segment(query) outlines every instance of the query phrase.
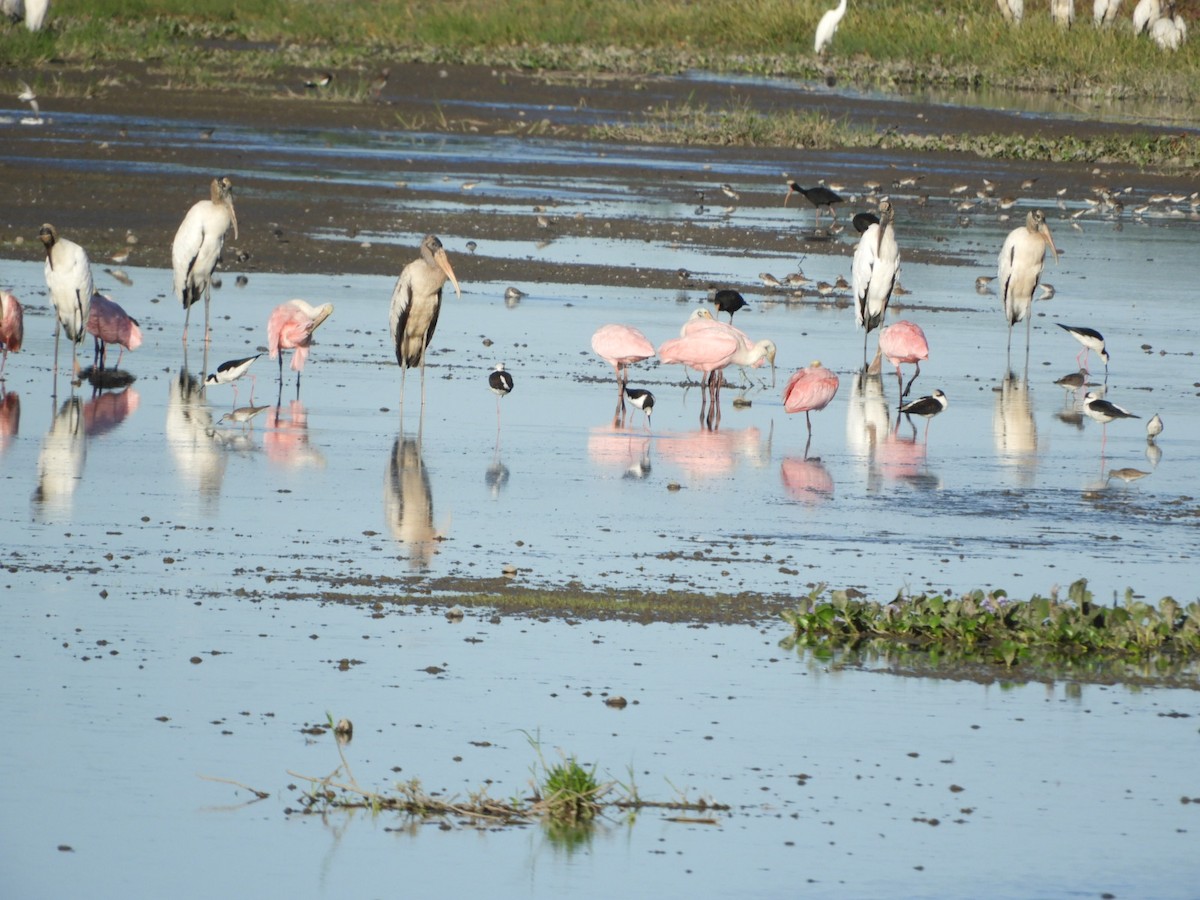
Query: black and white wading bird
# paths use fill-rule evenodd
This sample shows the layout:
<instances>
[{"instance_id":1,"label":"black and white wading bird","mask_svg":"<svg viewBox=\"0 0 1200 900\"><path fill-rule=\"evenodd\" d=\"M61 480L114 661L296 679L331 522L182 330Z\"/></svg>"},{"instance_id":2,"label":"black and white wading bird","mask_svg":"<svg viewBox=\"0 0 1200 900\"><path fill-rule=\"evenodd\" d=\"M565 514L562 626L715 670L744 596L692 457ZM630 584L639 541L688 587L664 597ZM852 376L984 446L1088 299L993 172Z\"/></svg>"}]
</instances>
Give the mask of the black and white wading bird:
<instances>
[{"instance_id":1,"label":"black and white wading bird","mask_svg":"<svg viewBox=\"0 0 1200 900\"><path fill-rule=\"evenodd\" d=\"M453 285L457 295L461 297L461 290L445 250L440 240L435 235L426 235L420 246L420 257L404 267L394 287L390 307L390 331L397 360L402 372L401 407L403 403L407 369L420 367L422 406L424 406L424 379L427 349L434 335L440 312L443 286L448 279Z\"/></svg>"},{"instance_id":2,"label":"black and white wading bird","mask_svg":"<svg viewBox=\"0 0 1200 900\"><path fill-rule=\"evenodd\" d=\"M238 392L237 381L248 373L250 368L261 354L257 354L249 357L227 361L220 364L214 372L208 375L205 381L205 386L232 384L234 393L233 404L236 408ZM253 405L253 398L255 382L255 375L250 375L251 383L250 404Z\"/></svg>"},{"instance_id":3,"label":"black and white wading bird","mask_svg":"<svg viewBox=\"0 0 1200 900\"><path fill-rule=\"evenodd\" d=\"M879 204L880 214L879 221L868 225L862 233L853 257L852 274L852 289L854 297L856 326L864 329L863 365L867 365L867 343L869 334L882 324L897 279L900 258L894 231L894 210L890 202L884 198Z\"/></svg>"},{"instance_id":4,"label":"black and white wading bird","mask_svg":"<svg viewBox=\"0 0 1200 900\"><path fill-rule=\"evenodd\" d=\"M86 333L94 284L90 261L87 254L80 245L59 236L54 226L47 223L42 226L38 236L46 250L45 279L61 330L72 343L72 379L76 378L80 369L77 357L78 348ZM57 385L60 334L56 327L55 336L54 378Z\"/></svg>"},{"instance_id":5,"label":"black and white wading bird","mask_svg":"<svg viewBox=\"0 0 1200 900\"><path fill-rule=\"evenodd\" d=\"M186 346L191 306L203 298L205 306L205 344L210 340L210 308L213 273L221 259L226 232L232 227L235 241L238 236L238 226L233 203L233 184L229 176L211 180L209 199L199 201L190 208L175 235L172 251L174 293L185 309L183 341Z\"/></svg>"},{"instance_id":6,"label":"black and white wading bird","mask_svg":"<svg viewBox=\"0 0 1200 900\"><path fill-rule=\"evenodd\" d=\"M899 408L899 412L904 414L911 419L912 415L920 416L926 419L925 435L927 439L929 420L946 409L948 405L948 398L940 389L934 391L931 395L922 397L904 404Z\"/></svg>"},{"instance_id":7,"label":"black and white wading bird","mask_svg":"<svg viewBox=\"0 0 1200 900\"><path fill-rule=\"evenodd\" d=\"M649 430L651 416L655 401L654 395L648 390L636 388L631 388L625 387L625 394L632 405L642 410L645 415L644 426Z\"/></svg>"},{"instance_id":8,"label":"black and white wading bird","mask_svg":"<svg viewBox=\"0 0 1200 900\"><path fill-rule=\"evenodd\" d=\"M1107 350L1103 335L1098 331L1089 327L1065 325L1061 323L1055 323L1061 328L1077 340L1084 347L1077 355L1077 364L1086 372L1088 356L1091 351L1096 351L1104 363L1106 378L1110 356Z\"/></svg>"},{"instance_id":9,"label":"black and white wading bird","mask_svg":"<svg viewBox=\"0 0 1200 900\"><path fill-rule=\"evenodd\" d=\"M500 401L513 390L514 382L512 375L505 370L505 364L501 363L496 365L494 370L488 376L489 389L496 395L497 427L498 433L500 428Z\"/></svg>"},{"instance_id":10,"label":"black and white wading bird","mask_svg":"<svg viewBox=\"0 0 1200 900\"><path fill-rule=\"evenodd\" d=\"M1011 333L1014 325L1024 319L1027 323L1026 352L1028 356L1031 326L1033 295L1043 270L1045 251L1048 245L1057 263L1058 253L1042 210L1029 211L1025 224L1011 231L1004 242L998 261L998 284L1008 328L1008 350L1011 351Z\"/></svg>"}]
</instances>

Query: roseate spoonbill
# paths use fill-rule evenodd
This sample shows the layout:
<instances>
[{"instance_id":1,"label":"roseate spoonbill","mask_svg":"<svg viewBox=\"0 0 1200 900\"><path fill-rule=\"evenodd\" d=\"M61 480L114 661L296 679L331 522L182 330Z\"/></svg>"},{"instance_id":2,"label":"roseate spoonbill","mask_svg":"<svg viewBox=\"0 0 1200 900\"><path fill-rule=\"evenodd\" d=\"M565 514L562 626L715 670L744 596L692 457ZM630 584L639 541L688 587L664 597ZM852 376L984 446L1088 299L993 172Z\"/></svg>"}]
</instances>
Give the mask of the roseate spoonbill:
<instances>
[{"instance_id":1,"label":"roseate spoonbill","mask_svg":"<svg viewBox=\"0 0 1200 900\"><path fill-rule=\"evenodd\" d=\"M900 259L894 231L894 209L887 199L880 201L880 222L868 226L861 236L853 257L852 278L856 326L864 329L864 366L867 361L867 341L870 332L882 324L898 274Z\"/></svg>"},{"instance_id":2,"label":"roseate spoonbill","mask_svg":"<svg viewBox=\"0 0 1200 900\"><path fill-rule=\"evenodd\" d=\"M667 341L658 348L659 359L665 364L681 364L701 372L705 377L702 381L715 408L719 402L720 372L730 363L741 348L741 342L729 327L712 327L719 323L710 322L707 327L693 327L682 337Z\"/></svg>"},{"instance_id":3,"label":"roseate spoonbill","mask_svg":"<svg viewBox=\"0 0 1200 900\"><path fill-rule=\"evenodd\" d=\"M279 374L280 394L282 390L283 351L291 349L293 353L290 368L297 373L297 398L300 390L300 376L305 364L314 332L333 313L334 307L331 302L315 308L302 299L293 299L277 307L271 312L268 322L268 344L269 358L279 357Z\"/></svg>"},{"instance_id":4,"label":"roseate spoonbill","mask_svg":"<svg viewBox=\"0 0 1200 900\"><path fill-rule=\"evenodd\" d=\"M655 402L654 396L649 390L625 387L624 392L632 405L642 410L645 415L645 419L644 423L647 430L649 430L650 418Z\"/></svg>"},{"instance_id":5,"label":"roseate spoonbill","mask_svg":"<svg viewBox=\"0 0 1200 900\"><path fill-rule=\"evenodd\" d=\"M943 392L936 389L932 394L904 404L900 407L899 412L904 414L911 419L912 414L926 418L925 435L927 440L930 419L945 410L948 405L948 400Z\"/></svg>"},{"instance_id":6,"label":"roseate spoonbill","mask_svg":"<svg viewBox=\"0 0 1200 900\"><path fill-rule=\"evenodd\" d=\"M897 370L898 385L903 388L900 394L900 402L907 396L915 379L919 374L919 361L928 359L929 349L925 336L921 328L908 320L901 320L880 330L879 346L882 353ZM901 364L915 363L915 372L906 386L902 383Z\"/></svg>"},{"instance_id":7,"label":"roseate spoonbill","mask_svg":"<svg viewBox=\"0 0 1200 900\"><path fill-rule=\"evenodd\" d=\"M838 6L825 12L819 22L815 35L814 52L822 55L824 51L830 45L840 22L847 10L847 0L840 0Z\"/></svg>"},{"instance_id":8,"label":"roseate spoonbill","mask_svg":"<svg viewBox=\"0 0 1200 900\"><path fill-rule=\"evenodd\" d=\"M1004 242L998 261L998 278L1004 313L1008 324L1008 347L1010 351L1012 326L1023 319L1027 321L1026 351L1028 355L1032 313L1033 293L1037 286L1044 263L1045 248L1049 246L1057 263L1058 253L1041 209L1029 211L1025 224L1011 231Z\"/></svg>"},{"instance_id":9,"label":"roseate spoonbill","mask_svg":"<svg viewBox=\"0 0 1200 900\"><path fill-rule=\"evenodd\" d=\"M236 406L238 392L237 381L248 373L251 366L261 355L261 353L249 357L227 361L220 364L214 372L208 375L204 382L206 386L213 385L232 384L234 392L234 405ZM255 375L250 375L252 385L250 399L252 405L255 382Z\"/></svg>"},{"instance_id":10,"label":"roseate spoonbill","mask_svg":"<svg viewBox=\"0 0 1200 900\"><path fill-rule=\"evenodd\" d=\"M1077 362L1081 367L1083 371L1087 370L1087 359L1090 351L1095 350L1099 354L1105 365L1106 378L1110 355L1106 349L1104 337L1100 332L1088 327L1065 325L1061 323L1055 323L1077 340L1084 347L1077 355Z\"/></svg>"},{"instance_id":11,"label":"roseate spoonbill","mask_svg":"<svg viewBox=\"0 0 1200 900\"><path fill-rule=\"evenodd\" d=\"M654 347L640 330L624 324L606 324L598 329L592 336L591 345L594 352L612 366L615 370L619 394L628 382L628 366L645 360L655 355Z\"/></svg>"},{"instance_id":12,"label":"roseate spoonbill","mask_svg":"<svg viewBox=\"0 0 1200 900\"><path fill-rule=\"evenodd\" d=\"M730 289L722 289L716 291L712 299L718 311L728 313L730 324L736 312L748 305L745 299L738 291Z\"/></svg>"},{"instance_id":13,"label":"roseate spoonbill","mask_svg":"<svg viewBox=\"0 0 1200 900\"><path fill-rule=\"evenodd\" d=\"M1163 423L1160 415L1157 413L1148 421L1146 431L1148 443L1154 443L1163 430Z\"/></svg>"},{"instance_id":14,"label":"roseate spoonbill","mask_svg":"<svg viewBox=\"0 0 1200 900\"><path fill-rule=\"evenodd\" d=\"M390 307L390 331L395 349L396 358L402 372L401 404L403 404L404 387L407 369L419 366L421 374L422 408L424 404L424 380L426 353L435 331L439 316L444 283L449 279L453 285L457 295L461 297L461 290L441 241L435 235L426 235L420 246L420 257L405 266L394 287Z\"/></svg>"},{"instance_id":15,"label":"roseate spoonbill","mask_svg":"<svg viewBox=\"0 0 1200 900\"><path fill-rule=\"evenodd\" d=\"M110 298L96 291L92 297L86 330L94 337L96 358L100 369L105 368L107 343L116 343L122 347L115 368L119 368L125 350L136 350L142 343L142 335L138 322L127 314L123 308Z\"/></svg>"},{"instance_id":16,"label":"roseate spoonbill","mask_svg":"<svg viewBox=\"0 0 1200 900\"><path fill-rule=\"evenodd\" d=\"M800 193L815 207L815 220L814 225L819 222L820 209L824 207L828 209L835 221L837 217L833 204L842 202L843 198L833 191L822 185L807 189L800 186L795 180L787 179L788 192L785 196L785 207L793 193Z\"/></svg>"},{"instance_id":17,"label":"roseate spoonbill","mask_svg":"<svg viewBox=\"0 0 1200 900\"><path fill-rule=\"evenodd\" d=\"M0 346L3 350L3 358L0 362L0 380L3 380L3 374L9 352L20 352L23 341L23 307L14 295L6 291L0 291Z\"/></svg>"},{"instance_id":18,"label":"roseate spoonbill","mask_svg":"<svg viewBox=\"0 0 1200 900\"><path fill-rule=\"evenodd\" d=\"M77 244L59 236L53 224L44 224L39 231L39 237L46 249L45 278L62 332L72 341L73 375L79 372L77 351L85 333L94 287L90 261L85 251ZM59 331L55 331L55 380L58 372Z\"/></svg>"},{"instance_id":19,"label":"roseate spoonbill","mask_svg":"<svg viewBox=\"0 0 1200 900\"><path fill-rule=\"evenodd\" d=\"M783 391L784 412L791 413L805 412L808 433L808 442L805 449L805 458L812 438L810 412L824 409L836 394L839 386L839 378L835 373L823 367L819 361L814 361L810 366L799 370L792 375Z\"/></svg>"},{"instance_id":20,"label":"roseate spoonbill","mask_svg":"<svg viewBox=\"0 0 1200 900\"><path fill-rule=\"evenodd\" d=\"M491 391L496 394L497 426L498 432L500 427L500 400L513 390L514 382L512 375L505 370L505 364L501 363L496 365L494 370L488 375L488 385Z\"/></svg>"},{"instance_id":21,"label":"roseate spoonbill","mask_svg":"<svg viewBox=\"0 0 1200 900\"><path fill-rule=\"evenodd\" d=\"M235 241L238 237L238 226L233 203L233 184L230 177L212 178L210 186L210 198L196 202L188 211L177 231L172 245L173 279L174 292L185 310L183 341L186 345L191 306L203 298L205 305L205 343L210 340L210 303L213 272L220 261L226 233L232 227Z\"/></svg>"},{"instance_id":22,"label":"roseate spoonbill","mask_svg":"<svg viewBox=\"0 0 1200 900\"><path fill-rule=\"evenodd\" d=\"M734 336L738 340L739 346L731 362L741 368L751 367L760 368L766 361L770 363L772 374L772 388L775 384L775 361L777 353L776 345L769 338L755 342L743 331L727 323L701 317L689 326L689 333L706 328L716 328Z\"/></svg>"}]
</instances>

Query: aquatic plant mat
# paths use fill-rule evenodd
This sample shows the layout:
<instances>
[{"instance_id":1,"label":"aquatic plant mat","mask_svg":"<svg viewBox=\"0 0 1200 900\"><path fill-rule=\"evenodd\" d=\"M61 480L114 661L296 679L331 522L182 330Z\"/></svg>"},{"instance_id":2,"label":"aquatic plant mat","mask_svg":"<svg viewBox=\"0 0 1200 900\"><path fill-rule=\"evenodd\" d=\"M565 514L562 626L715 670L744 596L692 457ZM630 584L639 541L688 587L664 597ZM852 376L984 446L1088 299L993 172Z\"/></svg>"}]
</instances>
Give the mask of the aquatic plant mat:
<instances>
[{"instance_id":1,"label":"aquatic plant mat","mask_svg":"<svg viewBox=\"0 0 1200 900\"><path fill-rule=\"evenodd\" d=\"M691 801L683 797L666 801L646 800L639 795L631 775L628 783L597 780L595 766L585 767L575 757L560 753L560 761L546 762L538 736L525 734L539 761L531 769L531 797L489 798L486 787L460 798L426 793L417 778L395 784L391 791L375 791L359 786L343 751L352 738L353 727L345 718L334 724L331 716L327 727L315 726L305 730L313 736L333 732L341 762L328 776L311 776L289 771L290 775L305 784L289 786L298 791L298 806L285 809L288 814L308 815L367 810L376 815L388 812L398 813L410 822L439 822L443 828L460 827L485 828L544 824L552 836L570 842L586 837L587 829L599 818L615 812L627 817L648 809L670 810L682 814L668 820L693 824L719 824L712 814L731 811L731 807L706 800ZM268 794L235 782L227 782L252 791L261 800Z\"/></svg>"}]
</instances>

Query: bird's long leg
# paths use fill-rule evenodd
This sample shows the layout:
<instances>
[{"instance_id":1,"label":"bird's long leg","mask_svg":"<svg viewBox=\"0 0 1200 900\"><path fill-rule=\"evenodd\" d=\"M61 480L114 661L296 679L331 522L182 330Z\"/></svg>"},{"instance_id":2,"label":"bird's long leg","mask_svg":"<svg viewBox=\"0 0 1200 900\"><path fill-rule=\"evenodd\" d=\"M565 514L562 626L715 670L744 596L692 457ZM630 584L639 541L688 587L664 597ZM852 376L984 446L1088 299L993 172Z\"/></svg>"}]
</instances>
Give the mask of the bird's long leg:
<instances>
[{"instance_id":1,"label":"bird's long leg","mask_svg":"<svg viewBox=\"0 0 1200 900\"><path fill-rule=\"evenodd\" d=\"M52 396L57 397L57 380L59 369L59 349L60 333L61 329L56 321L55 330L55 342L54 367Z\"/></svg>"},{"instance_id":2,"label":"bird's long leg","mask_svg":"<svg viewBox=\"0 0 1200 900\"><path fill-rule=\"evenodd\" d=\"M182 335L182 341L186 351L188 333L188 327L190 319L190 314L191 304L185 301L185 323ZM185 287L185 298L188 290Z\"/></svg>"},{"instance_id":3,"label":"bird's long leg","mask_svg":"<svg viewBox=\"0 0 1200 900\"><path fill-rule=\"evenodd\" d=\"M864 322L864 339L863 362L863 371L865 374L868 368L867 351L870 329L866 327L867 322Z\"/></svg>"},{"instance_id":4,"label":"bird's long leg","mask_svg":"<svg viewBox=\"0 0 1200 900\"><path fill-rule=\"evenodd\" d=\"M283 355L282 349L279 350L279 373L277 399L277 408L281 408L282 388L282 377Z\"/></svg>"},{"instance_id":5,"label":"bird's long leg","mask_svg":"<svg viewBox=\"0 0 1200 900\"><path fill-rule=\"evenodd\" d=\"M902 394L902 398L907 397L910 391L912 384L919 375L919 360L915 364L915 373L909 381Z\"/></svg>"},{"instance_id":6,"label":"bird's long leg","mask_svg":"<svg viewBox=\"0 0 1200 900\"><path fill-rule=\"evenodd\" d=\"M254 391L256 383L255 375L250 374L251 382L251 388L249 405L254 406ZM234 383L235 391L235 399L236 401L237 389L236 382Z\"/></svg>"},{"instance_id":7,"label":"bird's long leg","mask_svg":"<svg viewBox=\"0 0 1200 900\"><path fill-rule=\"evenodd\" d=\"M422 414L425 406L425 354L427 347L422 350L420 369L421 375L421 408Z\"/></svg>"},{"instance_id":8,"label":"bird's long leg","mask_svg":"<svg viewBox=\"0 0 1200 900\"><path fill-rule=\"evenodd\" d=\"M400 401L400 406L401 414L403 413L405 394L406 375L408 366L405 361L401 361L400 365L402 376L402 381Z\"/></svg>"},{"instance_id":9,"label":"bird's long leg","mask_svg":"<svg viewBox=\"0 0 1200 900\"><path fill-rule=\"evenodd\" d=\"M296 391L296 397L297 401L299 400L300 392L301 374L303 374L299 371L297 372Z\"/></svg>"},{"instance_id":10,"label":"bird's long leg","mask_svg":"<svg viewBox=\"0 0 1200 900\"><path fill-rule=\"evenodd\" d=\"M899 391L898 401L898 405L903 405L903 399L904 395L903 390L903 382L900 365L897 365L898 393Z\"/></svg>"},{"instance_id":11,"label":"bird's long leg","mask_svg":"<svg viewBox=\"0 0 1200 900\"><path fill-rule=\"evenodd\" d=\"M238 386L236 381L232 383L233 391L233 404L231 409L237 409ZM250 405L253 405L253 400L251 396Z\"/></svg>"},{"instance_id":12,"label":"bird's long leg","mask_svg":"<svg viewBox=\"0 0 1200 900\"><path fill-rule=\"evenodd\" d=\"M211 291L211 283L205 287L205 320L204 343L206 348L210 341L210 313Z\"/></svg>"}]
</instances>

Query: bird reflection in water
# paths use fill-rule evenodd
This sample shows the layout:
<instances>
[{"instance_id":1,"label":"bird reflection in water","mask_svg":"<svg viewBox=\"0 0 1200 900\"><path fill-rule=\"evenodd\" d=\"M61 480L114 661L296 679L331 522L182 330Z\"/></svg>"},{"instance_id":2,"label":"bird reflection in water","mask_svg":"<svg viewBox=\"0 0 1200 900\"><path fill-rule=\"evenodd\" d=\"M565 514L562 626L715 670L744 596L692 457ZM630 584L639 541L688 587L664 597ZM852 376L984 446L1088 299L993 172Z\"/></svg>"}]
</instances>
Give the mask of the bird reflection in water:
<instances>
[{"instance_id":1,"label":"bird reflection in water","mask_svg":"<svg viewBox=\"0 0 1200 900\"><path fill-rule=\"evenodd\" d=\"M833 498L834 490L834 481L819 458L788 457L781 462L781 480L789 497L808 506L817 506Z\"/></svg>"},{"instance_id":2,"label":"bird reflection in water","mask_svg":"<svg viewBox=\"0 0 1200 900\"><path fill-rule=\"evenodd\" d=\"M890 422L882 378L877 369L875 373L856 372L853 377L850 396L847 404L846 441L849 450L863 458L870 458L877 446L885 440L890 430Z\"/></svg>"},{"instance_id":3,"label":"bird reflection in water","mask_svg":"<svg viewBox=\"0 0 1200 900\"><path fill-rule=\"evenodd\" d=\"M593 428L589 433L587 450L589 459L593 465L601 468L621 471L623 478L639 480L649 477L651 470L651 436L643 431L620 427L615 424L610 427Z\"/></svg>"},{"instance_id":4,"label":"bird reflection in water","mask_svg":"<svg viewBox=\"0 0 1200 900\"><path fill-rule=\"evenodd\" d=\"M273 407L266 412L266 431L263 436L263 448L270 463L286 468L325 468L326 460L322 452L310 443L308 427L308 415L305 406L298 400L292 400L286 416L281 407Z\"/></svg>"},{"instance_id":5,"label":"bird reflection in water","mask_svg":"<svg viewBox=\"0 0 1200 900\"><path fill-rule=\"evenodd\" d=\"M92 398L83 406L83 416L85 432L88 437L98 437L113 431L133 413L138 409L140 398L138 392L130 387L117 391L95 391Z\"/></svg>"},{"instance_id":6,"label":"bird reflection in water","mask_svg":"<svg viewBox=\"0 0 1200 900\"><path fill-rule=\"evenodd\" d=\"M739 430L711 431L704 427L692 432L660 435L656 440L659 457L680 468L686 475L700 479L728 474L735 470L740 460L747 459L757 466L769 451L769 439L764 441L760 430L755 426Z\"/></svg>"},{"instance_id":7,"label":"bird reflection in water","mask_svg":"<svg viewBox=\"0 0 1200 900\"><path fill-rule=\"evenodd\" d=\"M485 471L485 482L493 500L497 499L500 493L507 485L510 475L510 471L501 461L499 444L497 444L492 461Z\"/></svg>"},{"instance_id":8,"label":"bird reflection in water","mask_svg":"<svg viewBox=\"0 0 1200 900\"><path fill-rule=\"evenodd\" d=\"M44 439L38 459L38 484L32 499L39 519L53 518L57 514L70 514L74 494L81 482L86 456L86 438L83 422L82 400L73 396L61 405Z\"/></svg>"},{"instance_id":9,"label":"bird reflection in water","mask_svg":"<svg viewBox=\"0 0 1200 900\"><path fill-rule=\"evenodd\" d=\"M1005 375L999 388L995 390L995 402L993 414L993 436L996 453L1002 463L1012 467L1017 474L1019 483L1023 485L1032 484L1037 462L1038 435L1028 379L1009 370Z\"/></svg>"},{"instance_id":10,"label":"bird reflection in water","mask_svg":"<svg viewBox=\"0 0 1200 900\"><path fill-rule=\"evenodd\" d=\"M20 415L20 398L17 393L4 390L2 382L0 382L0 455L4 454L10 448L13 439L19 435Z\"/></svg>"},{"instance_id":11,"label":"bird reflection in water","mask_svg":"<svg viewBox=\"0 0 1200 900\"><path fill-rule=\"evenodd\" d=\"M427 570L442 536L434 525L431 485L422 457L420 436L415 439L399 435L395 440L385 473L383 497L385 518L393 538L402 544L407 552L410 568L417 570Z\"/></svg>"},{"instance_id":12,"label":"bird reflection in water","mask_svg":"<svg viewBox=\"0 0 1200 900\"><path fill-rule=\"evenodd\" d=\"M921 490L940 490L942 486L941 478L928 470L927 462L927 442L918 439L915 424L910 421L911 431L905 436L898 414L895 428L887 434L884 440L876 446L872 457L868 486L869 490L878 490L884 481L901 482Z\"/></svg>"},{"instance_id":13,"label":"bird reflection in water","mask_svg":"<svg viewBox=\"0 0 1200 900\"><path fill-rule=\"evenodd\" d=\"M205 398L203 381L189 374L185 366L171 381L166 416L165 435L177 469L185 486L198 494L207 506L214 506L221 490L227 459L215 428L212 412Z\"/></svg>"}]
</instances>

